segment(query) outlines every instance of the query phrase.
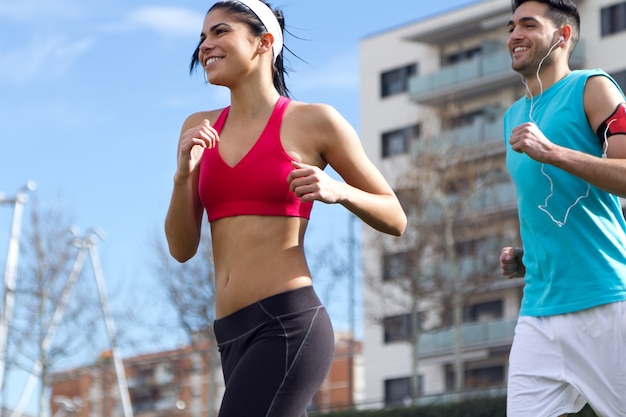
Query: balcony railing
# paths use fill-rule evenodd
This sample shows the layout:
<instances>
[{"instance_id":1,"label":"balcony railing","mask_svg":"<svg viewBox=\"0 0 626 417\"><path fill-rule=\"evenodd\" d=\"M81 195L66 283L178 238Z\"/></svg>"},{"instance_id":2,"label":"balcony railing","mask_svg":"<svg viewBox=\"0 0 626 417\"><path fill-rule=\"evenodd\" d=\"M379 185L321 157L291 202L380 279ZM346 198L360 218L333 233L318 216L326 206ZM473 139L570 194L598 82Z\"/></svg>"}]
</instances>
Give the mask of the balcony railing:
<instances>
[{"instance_id":1,"label":"balcony railing","mask_svg":"<svg viewBox=\"0 0 626 417\"><path fill-rule=\"evenodd\" d=\"M517 204L515 186L510 182L503 182L484 187L476 190L470 194L465 193L461 195L455 194L451 194L447 195L444 203L440 203L436 201L432 200L425 206L424 211L419 214L422 221L429 222L440 222L444 220L444 210L442 210L442 204L454 210L456 219L470 219L479 216L510 211L515 209Z\"/></svg>"},{"instance_id":2,"label":"balcony railing","mask_svg":"<svg viewBox=\"0 0 626 417\"><path fill-rule=\"evenodd\" d=\"M464 324L461 328L462 342L463 348L487 346L512 343L516 323L517 319L508 319L504 320ZM419 351L420 355L432 356L433 353L442 354L451 353L454 349L455 330L451 328L449 329L433 332L421 333L419 340Z\"/></svg>"},{"instance_id":3,"label":"balcony railing","mask_svg":"<svg viewBox=\"0 0 626 417\"><path fill-rule=\"evenodd\" d=\"M447 130L431 137L414 141L411 146L411 151L414 156L422 152L427 152L434 155L442 154L446 152L450 149L457 151L461 149L473 149L481 147L487 144L497 143L501 145L504 151L503 132L503 117L504 113L502 109L497 109L488 117L484 116L476 117L471 124Z\"/></svg>"},{"instance_id":4,"label":"balcony railing","mask_svg":"<svg viewBox=\"0 0 626 417\"><path fill-rule=\"evenodd\" d=\"M442 104L442 100L449 98L457 99L478 94L483 94L520 81L520 76L511 69L511 58L506 47L500 45L488 53L476 56L466 61L457 64L444 67L438 71L430 74L413 76L409 81L409 94L414 102L429 104ZM570 66L575 69L584 66L584 48L581 42L576 48L570 60Z\"/></svg>"},{"instance_id":5,"label":"balcony railing","mask_svg":"<svg viewBox=\"0 0 626 417\"><path fill-rule=\"evenodd\" d=\"M478 191L471 196L469 200L471 211L475 213L476 212L484 213L506 209L515 208L516 206L516 192L513 183L508 182L506 183L500 183L490 186Z\"/></svg>"},{"instance_id":6,"label":"balcony railing","mask_svg":"<svg viewBox=\"0 0 626 417\"><path fill-rule=\"evenodd\" d=\"M507 387L503 386L489 388L472 390L468 390L460 393L460 397L464 400L468 400L480 398L492 398L505 397L507 392ZM459 400L459 393L444 393L440 394L422 396L416 400L413 404L423 406L441 404L448 404L460 401Z\"/></svg>"},{"instance_id":7,"label":"balcony railing","mask_svg":"<svg viewBox=\"0 0 626 417\"><path fill-rule=\"evenodd\" d=\"M461 283L469 282L478 275L485 275L489 273L493 270L498 267L498 257L500 250L500 244L497 248L494 241L490 246L494 247L490 251L487 247L473 256L460 256L453 262L446 262L436 265L435 269L438 276L445 277L450 277L451 282L453 277L457 277Z\"/></svg>"}]
</instances>

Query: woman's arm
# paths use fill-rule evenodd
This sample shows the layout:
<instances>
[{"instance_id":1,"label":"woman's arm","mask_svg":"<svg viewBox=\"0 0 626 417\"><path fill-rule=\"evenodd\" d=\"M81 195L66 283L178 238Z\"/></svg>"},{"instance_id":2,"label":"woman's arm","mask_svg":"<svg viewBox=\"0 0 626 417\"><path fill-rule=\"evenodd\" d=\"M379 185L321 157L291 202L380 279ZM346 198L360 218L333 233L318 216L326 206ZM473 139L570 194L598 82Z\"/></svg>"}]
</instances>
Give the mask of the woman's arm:
<instances>
[{"instance_id":1,"label":"woman's arm","mask_svg":"<svg viewBox=\"0 0 626 417\"><path fill-rule=\"evenodd\" d=\"M198 192L198 168L204 149L214 147L219 138L216 131L211 127L209 121L200 114L196 114L189 117L184 123L178 145L177 169L174 179L174 184L169 206L165 221L165 232L171 255L180 262L184 262L195 256L200 240L203 209Z\"/></svg>"},{"instance_id":2,"label":"woman's arm","mask_svg":"<svg viewBox=\"0 0 626 417\"><path fill-rule=\"evenodd\" d=\"M333 167L345 182L334 180L322 171L323 167L298 163L294 164L294 169L289 177L291 189L301 198L306 201L317 200L331 204L337 203L341 204L373 228L384 233L399 236L403 234L407 223L407 218L395 194L381 173L366 155L358 136L350 124L331 106L319 104L300 105L294 113L303 142L314 144L322 159Z\"/></svg>"}]
</instances>

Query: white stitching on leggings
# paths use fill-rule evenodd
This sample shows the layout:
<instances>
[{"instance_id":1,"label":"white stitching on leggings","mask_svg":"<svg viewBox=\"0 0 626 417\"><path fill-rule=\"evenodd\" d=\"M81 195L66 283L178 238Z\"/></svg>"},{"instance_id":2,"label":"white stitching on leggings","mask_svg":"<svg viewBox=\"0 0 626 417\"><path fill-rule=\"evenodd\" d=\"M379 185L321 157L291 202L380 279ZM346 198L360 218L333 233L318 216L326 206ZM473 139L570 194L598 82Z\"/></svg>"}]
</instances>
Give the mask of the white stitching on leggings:
<instances>
[{"instance_id":1,"label":"white stitching on leggings","mask_svg":"<svg viewBox=\"0 0 626 417\"><path fill-rule=\"evenodd\" d=\"M288 340L288 335L285 331L285 338L287 346L285 357L285 362L286 368L285 373L281 382L274 396L266 414L266 417L270 415L277 397L279 393L282 389L289 373L291 367L293 367L297 360L301 350L304 345L308 340L308 338L314 323L319 313L323 306L319 306L315 308L316 311L309 325L306 335L303 339L297 352L293 359L291 366L287 368L288 362L288 355L289 351ZM280 317L275 317L279 322L284 331L284 327ZM286 315L281 317L288 316Z\"/></svg>"}]
</instances>

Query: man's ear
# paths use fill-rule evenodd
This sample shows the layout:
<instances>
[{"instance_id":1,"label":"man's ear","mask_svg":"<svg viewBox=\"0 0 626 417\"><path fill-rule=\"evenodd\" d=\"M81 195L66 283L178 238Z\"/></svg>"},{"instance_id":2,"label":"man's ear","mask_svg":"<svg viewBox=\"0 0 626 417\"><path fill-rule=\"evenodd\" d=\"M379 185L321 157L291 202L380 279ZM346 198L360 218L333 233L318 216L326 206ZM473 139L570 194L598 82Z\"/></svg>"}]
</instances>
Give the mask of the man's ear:
<instances>
[{"instance_id":1,"label":"man's ear","mask_svg":"<svg viewBox=\"0 0 626 417\"><path fill-rule=\"evenodd\" d=\"M573 33L573 30L571 25L567 24L561 28L561 36L565 42L566 41L568 40L572 37Z\"/></svg>"}]
</instances>

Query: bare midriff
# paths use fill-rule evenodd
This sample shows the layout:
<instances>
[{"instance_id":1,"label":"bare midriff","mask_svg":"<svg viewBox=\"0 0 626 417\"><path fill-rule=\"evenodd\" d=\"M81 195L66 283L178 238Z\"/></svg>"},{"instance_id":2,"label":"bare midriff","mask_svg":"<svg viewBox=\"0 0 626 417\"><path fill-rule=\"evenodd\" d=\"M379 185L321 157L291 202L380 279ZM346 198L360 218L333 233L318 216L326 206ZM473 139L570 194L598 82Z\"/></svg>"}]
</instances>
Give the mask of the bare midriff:
<instances>
[{"instance_id":1,"label":"bare midriff","mask_svg":"<svg viewBox=\"0 0 626 417\"><path fill-rule=\"evenodd\" d=\"M308 223L307 219L298 217L264 216L249 215L223 218L212 222L211 228L216 285L215 293L216 315L218 319L226 316L267 297L313 284L305 256L303 242L305 229Z\"/></svg>"}]
</instances>

